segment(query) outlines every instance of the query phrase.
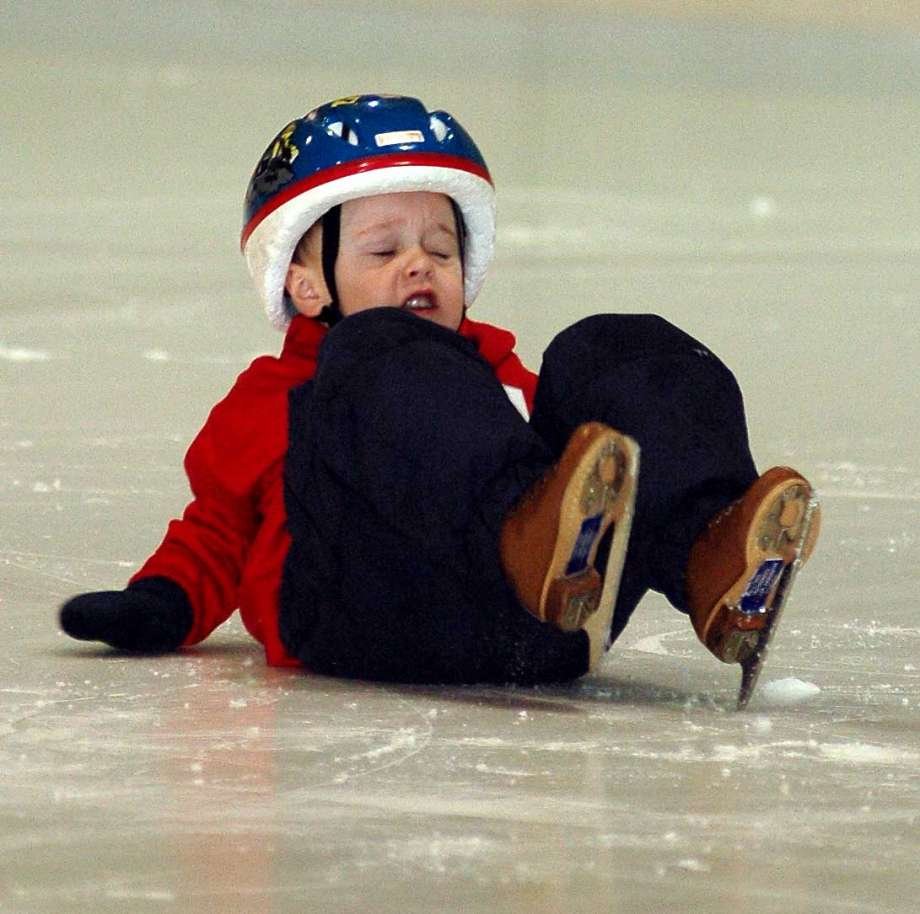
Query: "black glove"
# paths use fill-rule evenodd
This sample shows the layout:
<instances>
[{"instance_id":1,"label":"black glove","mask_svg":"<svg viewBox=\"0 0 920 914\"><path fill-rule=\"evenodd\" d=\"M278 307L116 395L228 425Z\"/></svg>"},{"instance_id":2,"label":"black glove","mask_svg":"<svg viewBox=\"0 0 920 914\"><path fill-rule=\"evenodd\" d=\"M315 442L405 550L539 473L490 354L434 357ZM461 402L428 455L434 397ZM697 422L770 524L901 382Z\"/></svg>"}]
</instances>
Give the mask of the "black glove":
<instances>
[{"instance_id":1,"label":"black glove","mask_svg":"<svg viewBox=\"0 0 920 914\"><path fill-rule=\"evenodd\" d=\"M67 634L78 640L103 641L116 648L137 652L160 653L176 650L185 639L193 624L193 612L186 594L178 584L166 577L149 577L132 583L125 590L96 592L79 595L66 602L60 609L60 625Z\"/></svg>"}]
</instances>

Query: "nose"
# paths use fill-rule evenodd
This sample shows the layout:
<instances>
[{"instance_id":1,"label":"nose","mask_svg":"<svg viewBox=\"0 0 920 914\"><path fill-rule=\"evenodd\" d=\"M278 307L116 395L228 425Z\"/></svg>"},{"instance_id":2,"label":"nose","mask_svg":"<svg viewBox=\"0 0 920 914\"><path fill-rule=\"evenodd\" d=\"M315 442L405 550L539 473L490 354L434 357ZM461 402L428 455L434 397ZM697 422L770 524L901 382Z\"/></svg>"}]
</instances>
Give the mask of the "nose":
<instances>
[{"instance_id":1,"label":"nose","mask_svg":"<svg viewBox=\"0 0 920 914\"><path fill-rule=\"evenodd\" d=\"M426 276L431 273L433 262L431 255L420 245L416 245L407 252L407 257L405 267L406 275L411 278L417 278L421 276Z\"/></svg>"}]
</instances>

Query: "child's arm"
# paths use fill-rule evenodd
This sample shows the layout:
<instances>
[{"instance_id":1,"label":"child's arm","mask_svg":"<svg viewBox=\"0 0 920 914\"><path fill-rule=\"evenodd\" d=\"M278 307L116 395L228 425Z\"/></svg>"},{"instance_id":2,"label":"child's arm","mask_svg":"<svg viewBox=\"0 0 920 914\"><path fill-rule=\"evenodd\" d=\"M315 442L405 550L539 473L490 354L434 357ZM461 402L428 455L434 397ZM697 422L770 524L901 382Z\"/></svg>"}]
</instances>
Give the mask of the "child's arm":
<instances>
[{"instance_id":1,"label":"child's arm","mask_svg":"<svg viewBox=\"0 0 920 914\"><path fill-rule=\"evenodd\" d=\"M229 498L224 502L200 497L190 503L181 520L171 521L163 542L123 591L106 591L84 594L70 600L61 608L60 621L65 633L80 640L102 641L120 649L144 652L164 652L201 641L232 614L237 605L240 574L254 526L252 515Z\"/></svg>"},{"instance_id":2,"label":"child's arm","mask_svg":"<svg viewBox=\"0 0 920 914\"><path fill-rule=\"evenodd\" d=\"M239 589L244 563L258 528L255 485L240 478L240 453L231 440L216 445L203 432L190 449L186 461L186 468L195 498L189 503L181 519L171 521L161 545L132 578L128 589L140 586L150 580L168 579L179 586L193 609L192 623L181 643L188 645L203 640L232 614L239 604Z\"/></svg>"},{"instance_id":3,"label":"child's arm","mask_svg":"<svg viewBox=\"0 0 920 914\"><path fill-rule=\"evenodd\" d=\"M258 500L270 469L277 466L286 432L283 413L279 422L273 411L286 400L283 389L279 397L254 396L244 377L214 410L187 453L185 467L194 497L181 518L170 523L162 544L137 572L125 590L84 594L69 601L61 608L60 621L65 632L78 639L102 641L120 649L160 652L199 642L231 615L239 603L239 585L246 556L259 525Z\"/></svg>"},{"instance_id":4,"label":"child's arm","mask_svg":"<svg viewBox=\"0 0 920 914\"><path fill-rule=\"evenodd\" d=\"M133 577L126 590L87 593L70 600L61 608L60 623L66 633L80 640L102 641L120 649L147 652L162 652L200 641L231 615L238 603L238 589L243 562L255 528L255 515L247 499L234 498L229 492L219 495L219 481L207 466L196 466L196 447L203 441L200 435L190 450L186 464L195 497L179 520L172 521L160 546Z\"/></svg>"}]
</instances>

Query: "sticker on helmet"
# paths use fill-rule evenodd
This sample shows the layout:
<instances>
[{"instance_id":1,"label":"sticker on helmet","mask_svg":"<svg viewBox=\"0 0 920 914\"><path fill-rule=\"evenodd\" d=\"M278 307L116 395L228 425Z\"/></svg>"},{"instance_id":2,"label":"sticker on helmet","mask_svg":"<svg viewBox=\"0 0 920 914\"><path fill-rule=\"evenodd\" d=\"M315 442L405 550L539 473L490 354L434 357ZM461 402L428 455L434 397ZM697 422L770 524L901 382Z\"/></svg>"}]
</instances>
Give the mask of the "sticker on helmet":
<instances>
[{"instance_id":1,"label":"sticker on helmet","mask_svg":"<svg viewBox=\"0 0 920 914\"><path fill-rule=\"evenodd\" d=\"M360 95L351 95L334 100L330 103L330 107L350 106L358 102L361 97Z\"/></svg>"},{"instance_id":2,"label":"sticker on helmet","mask_svg":"<svg viewBox=\"0 0 920 914\"><path fill-rule=\"evenodd\" d=\"M251 191L255 194L270 194L291 180L293 176L293 163L299 154L299 149L291 141L297 126L297 121L290 123L282 130L264 153L255 170L251 185Z\"/></svg>"},{"instance_id":3,"label":"sticker on helmet","mask_svg":"<svg viewBox=\"0 0 920 914\"><path fill-rule=\"evenodd\" d=\"M421 131L415 130L404 130L400 131L394 131L376 134L375 139L378 147L400 144L423 143L425 138Z\"/></svg>"}]
</instances>

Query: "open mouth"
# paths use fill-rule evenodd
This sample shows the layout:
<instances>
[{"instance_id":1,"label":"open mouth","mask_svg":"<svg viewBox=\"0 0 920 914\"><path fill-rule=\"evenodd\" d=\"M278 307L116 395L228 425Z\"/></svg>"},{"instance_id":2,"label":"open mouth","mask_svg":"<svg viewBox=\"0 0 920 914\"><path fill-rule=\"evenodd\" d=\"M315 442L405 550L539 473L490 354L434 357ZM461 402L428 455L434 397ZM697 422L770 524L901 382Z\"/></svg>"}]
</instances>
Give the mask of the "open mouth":
<instances>
[{"instance_id":1,"label":"open mouth","mask_svg":"<svg viewBox=\"0 0 920 914\"><path fill-rule=\"evenodd\" d=\"M417 312L435 309L437 305L436 297L433 291L425 289L412 293L403 303L401 307L404 309Z\"/></svg>"}]
</instances>

